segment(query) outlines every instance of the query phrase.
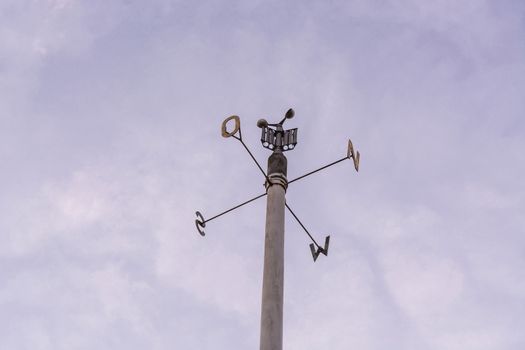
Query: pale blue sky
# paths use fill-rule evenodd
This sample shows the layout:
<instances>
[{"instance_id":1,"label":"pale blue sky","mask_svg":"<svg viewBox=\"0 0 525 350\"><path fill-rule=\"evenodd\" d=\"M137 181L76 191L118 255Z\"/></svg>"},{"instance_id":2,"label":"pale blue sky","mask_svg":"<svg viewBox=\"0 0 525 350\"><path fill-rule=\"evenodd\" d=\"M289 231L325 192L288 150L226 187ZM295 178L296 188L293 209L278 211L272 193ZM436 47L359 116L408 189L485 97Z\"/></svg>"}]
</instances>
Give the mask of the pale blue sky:
<instances>
[{"instance_id":1,"label":"pale blue sky","mask_svg":"<svg viewBox=\"0 0 525 350\"><path fill-rule=\"evenodd\" d=\"M265 199L209 223L205 239L199 236L194 225L194 212L199 209L207 217L262 192L263 179L238 142L220 137L221 120L233 114L240 115L244 139L262 164L270 153L259 144L258 118L278 121L290 106L297 114L287 125L299 128L299 143L288 155L290 179L345 155L348 137L363 155L358 175L349 161L289 186L287 201L319 241L331 234L330 254L312 263L307 237L289 216L286 225L285 306L284 345L286 349L521 350L525 345L525 183L525 123L525 3L521 1L426 1L404 0L366 1L151 1L1 0L0 5L0 314L1 349L254 349L258 348Z\"/></svg>"}]
</instances>

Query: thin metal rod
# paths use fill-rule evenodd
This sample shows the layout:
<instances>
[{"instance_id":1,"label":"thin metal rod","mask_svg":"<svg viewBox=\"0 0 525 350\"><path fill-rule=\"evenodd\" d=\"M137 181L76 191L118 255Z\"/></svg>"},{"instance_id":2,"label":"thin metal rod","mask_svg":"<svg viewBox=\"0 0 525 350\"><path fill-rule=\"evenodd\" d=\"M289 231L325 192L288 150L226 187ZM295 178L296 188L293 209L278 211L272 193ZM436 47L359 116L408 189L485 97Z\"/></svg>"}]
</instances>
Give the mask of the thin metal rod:
<instances>
[{"instance_id":1,"label":"thin metal rod","mask_svg":"<svg viewBox=\"0 0 525 350\"><path fill-rule=\"evenodd\" d=\"M239 133L240 137L236 137L235 135L232 136L241 142L241 143L249 154L261 172L267 181L269 182L269 179L267 175L256 159L243 141L242 139L242 135L240 130L239 128Z\"/></svg>"},{"instance_id":2,"label":"thin metal rod","mask_svg":"<svg viewBox=\"0 0 525 350\"><path fill-rule=\"evenodd\" d=\"M297 221L307 234L313 242L319 249L320 247L313 237L312 236L299 219L296 215L288 205L289 204L285 203L286 208L287 208Z\"/></svg>"},{"instance_id":3,"label":"thin metal rod","mask_svg":"<svg viewBox=\"0 0 525 350\"><path fill-rule=\"evenodd\" d=\"M267 193L264 193L251 199L240 204L221 213L216 215L211 218L204 221L204 223L206 223L227 213L245 205L262 197L267 195Z\"/></svg>"},{"instance_id":4,"label":"thin metal rod","mask_svg":"<svg viewBox=\"0 0 525 350\"><path fill-rule=\"evenodd\" d=\"M324 169L343 161L350 158L346 157L345 157L343 158L338 160L322 167L316 170L312 171L308 173L298 177L288 182L288 184L290 184L296 181L306 177Z\"/></svg>"}]
</instances>

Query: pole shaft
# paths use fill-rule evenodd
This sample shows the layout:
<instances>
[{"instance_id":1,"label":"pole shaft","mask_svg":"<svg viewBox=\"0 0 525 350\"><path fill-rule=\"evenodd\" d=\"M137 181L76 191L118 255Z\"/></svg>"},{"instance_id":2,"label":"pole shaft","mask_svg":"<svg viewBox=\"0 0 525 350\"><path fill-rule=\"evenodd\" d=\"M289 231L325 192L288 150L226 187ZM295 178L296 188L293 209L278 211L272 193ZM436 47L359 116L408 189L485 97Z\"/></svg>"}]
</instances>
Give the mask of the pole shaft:
<instances>
[{"instance_id":1,"label":"pole shaft","mask_svg":"<svg viewBox=\"0 0 525 350\"><path fill-rule=\"evenodd\" d=\"M268 161L268 175L270 182L267 189L267 202L264 257L263 284L262 292L261 319L260 350L282 350L283 338L283 298L284 276L284 242L286 175L286 159L283 154L274 152Z\"/></svg>"}]
</instances>

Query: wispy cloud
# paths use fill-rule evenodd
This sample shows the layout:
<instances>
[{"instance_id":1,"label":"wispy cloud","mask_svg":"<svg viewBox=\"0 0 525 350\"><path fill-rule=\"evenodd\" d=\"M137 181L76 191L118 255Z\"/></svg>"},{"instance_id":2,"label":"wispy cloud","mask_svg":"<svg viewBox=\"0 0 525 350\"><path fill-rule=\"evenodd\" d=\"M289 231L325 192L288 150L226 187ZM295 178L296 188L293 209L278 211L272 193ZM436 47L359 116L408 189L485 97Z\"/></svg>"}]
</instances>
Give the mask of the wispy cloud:
<instances>
[{"instance_id":1,"label":"wispy cloud","mask_svg":"<svg viewBox=\"0 0 525 350\"><path fill-rule=\"evenodd\" d=\"M331 234L330 255L312 264L306 237L291 219L286 225L285 348L374 349L522 349L525 339L521 331L525 293L523 243L524 154L523 97L524 82L523 5L516 1L436 1L429 3L414 1L302 3L250 2L215 3L69 1L4 2L0 7L0 161L3 165L0 175L0 337L9 349L144 349L217 349L258 347L265 199L209 223L205 239L198 235L193 224L195 209L208 217L264 191L261 176L237 142L220 138L219 125L227 115L240 114L244 138L262 164L268 154L258 145L259 131L254 125L258 118L276 119L289 107L296 108L296 118L288 122L299 128L299 145L289 156L290 178L344 155L349 136L363 154L359 175L347 163L291 185L286 198L318 239Z\"/></svg>"}]
</instances>

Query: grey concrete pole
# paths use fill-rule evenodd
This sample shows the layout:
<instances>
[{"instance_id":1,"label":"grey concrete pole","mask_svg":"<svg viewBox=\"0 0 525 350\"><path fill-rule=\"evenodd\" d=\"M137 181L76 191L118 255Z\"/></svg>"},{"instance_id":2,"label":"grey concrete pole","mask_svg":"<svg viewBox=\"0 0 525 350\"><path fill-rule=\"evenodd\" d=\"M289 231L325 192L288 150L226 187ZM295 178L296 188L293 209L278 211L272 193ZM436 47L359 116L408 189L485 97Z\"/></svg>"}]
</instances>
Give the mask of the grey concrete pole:
<instances>
[{"instance_id":1,"label":"grey concrete pole","mask_svg":"<svg viewBox=\"0 0 525 350\"><path fill-rule=\"evenodd\" d=\"M261 317L260 350L282 350L283 338L283 294L284 272L284 240L285 194L287 186L287 159L278 148L268 159L268 177L271 183L267 183L267 203L265 237L263 282L262 296Z\"/></svg>"}]
</instances>

